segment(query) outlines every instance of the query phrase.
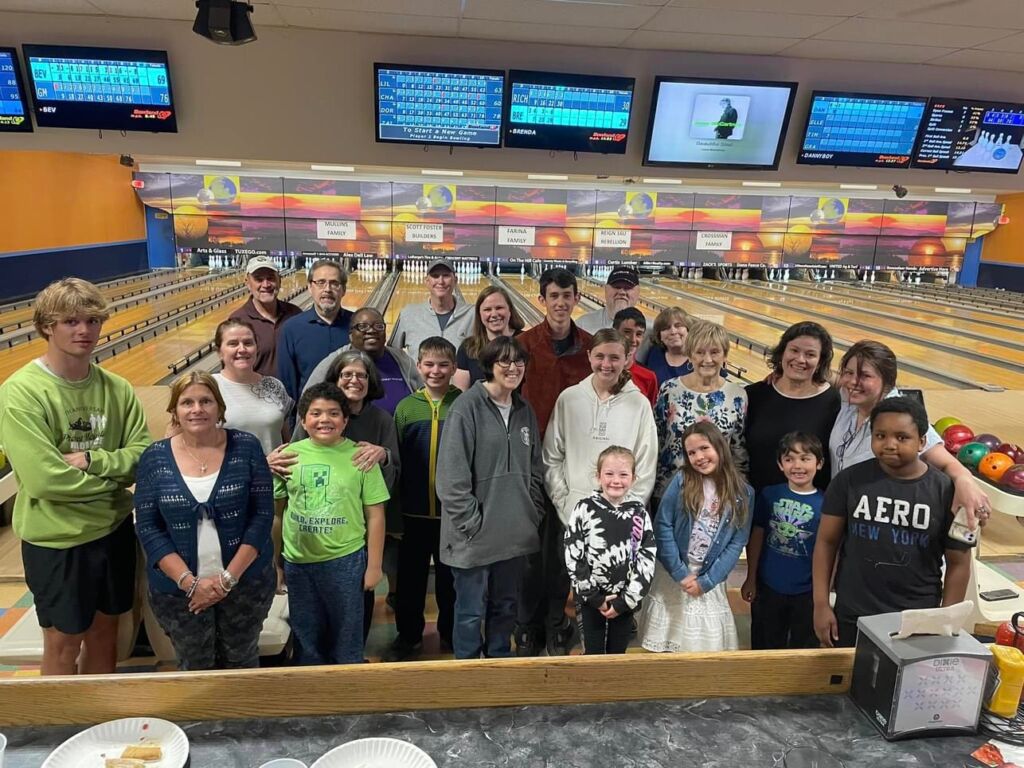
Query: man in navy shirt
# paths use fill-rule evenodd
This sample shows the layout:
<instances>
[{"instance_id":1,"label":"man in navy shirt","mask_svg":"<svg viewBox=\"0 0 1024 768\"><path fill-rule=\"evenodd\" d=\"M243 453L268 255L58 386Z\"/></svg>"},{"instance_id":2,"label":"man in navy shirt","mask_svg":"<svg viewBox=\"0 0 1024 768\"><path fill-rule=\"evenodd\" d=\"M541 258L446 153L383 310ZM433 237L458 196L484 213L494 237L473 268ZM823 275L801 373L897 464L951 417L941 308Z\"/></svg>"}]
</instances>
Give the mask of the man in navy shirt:
<instances>
[{"instance_id":1,"label":"man in navy shirt","mask_svg":"<svg viewBox=\"0 0 1024 768\"><path fill-rule=\"evenodd\" d=\"M277 377L283 382L290 397L297 402L311 372L319 363L333 352L348 344L352 312L343 308L340 303L346 292L347 276L339 264L328 259L314 262L310 271L308 288L313 300L313 307L287 321L282 328L278 343L277 362Z\"/></svg>"}]
</instances>

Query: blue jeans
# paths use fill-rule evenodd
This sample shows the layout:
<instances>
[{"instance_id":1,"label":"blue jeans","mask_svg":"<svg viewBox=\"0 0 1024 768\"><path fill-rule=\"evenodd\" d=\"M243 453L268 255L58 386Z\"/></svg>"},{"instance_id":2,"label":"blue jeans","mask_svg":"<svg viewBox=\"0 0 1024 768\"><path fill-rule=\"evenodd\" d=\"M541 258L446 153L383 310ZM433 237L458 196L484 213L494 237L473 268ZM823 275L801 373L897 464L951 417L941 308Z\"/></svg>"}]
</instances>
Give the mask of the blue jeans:
<instances>
[{"instance_id":1,"label":"blue jeans","mask_svg":"<svg viewBox=\"0 0 1024 768\"><path fill-rule=\"evenodd\" d=\"M360 663L364 662L363 625L363 585L367 562L366 548L349 555L320 563L299 564L286 561L284 566L288 590L290 622L295 642L295 664L302 665L339 664Z\"/></svg>"},{"instance_id":2,"label":"blue jeans","mask_svg":"<svg viewBox=\"0 0 1024 768\"><path fill-rule=\"evenodd\" d=\"M523 562L522 556L482 566L469 568L451 568L456 594L452 642L456 659L497 658L511 656L511 636L516 620L519 591Z\"/></svg>"}]
</instances>

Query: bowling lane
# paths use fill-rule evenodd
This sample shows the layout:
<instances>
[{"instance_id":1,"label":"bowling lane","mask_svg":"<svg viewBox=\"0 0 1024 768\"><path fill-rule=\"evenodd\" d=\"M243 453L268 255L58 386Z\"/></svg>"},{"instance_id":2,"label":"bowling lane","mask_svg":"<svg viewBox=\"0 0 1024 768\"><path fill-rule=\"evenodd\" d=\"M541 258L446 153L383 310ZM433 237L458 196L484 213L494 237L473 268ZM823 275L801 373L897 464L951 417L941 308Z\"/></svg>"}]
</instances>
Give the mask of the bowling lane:
<instances>
[{"instance_id":1,"label":"bowling lane","mask_svg":"<svg viewBox=\"0 0 1024 768\"><path fill-rule=\"evenodd\" d=\"M677 286L684 291L699 295L713 302L718 306L723 324L731 331L771 348L778 343L782 330L756 322L749 318L729 313L729 305L713 296L703 295L697 290L701 283L692 281L685 283L669 279L666 284ZM714 319L715 310L704 304L673 293L658 285L656 280L654 285L645 282L641 289L641 298L650 300L666 306L680 306L689 313L709 319ZM898 379L900 385L908 387L924 389L951 389L952 385L930 378L901 370ZM766 316L774 316L769 307L762 305L755 310ZM797 321L791 319L785 321L789 324ZM749 370L756 371L756 367Z\"/></svg>"},{"instance_id":2,"label":"bowling lane","mask_svg":"<svg viewBox=\"0 0 1024 768\"><path fill-rule=\"evenodd\" d=\"M402 272L384 315L390 331L396 322L401 311L407 305L426 302L428 298L428 292L422 274L415 274ZM486 276L463 276L459 278L458 287L464 300L470 304L474 304L480 291L490 283Z\"/></svg>"},{"instance_id":3,"label":"bowling lane","mask_svg":"<svg viewBox=\"0 0 1024 768\"><path fill-rule=\"evenodd\" d=\"M1017 363L1024 364L1024 348L1013 348L999 343L1011 333L992 333L987 341L959 333L958 329L942 323L940 318L929 318L929 328L902 322L903 315L912 316L911 312L892 313L888 316L862 313L855 302L849 302L846 307L832 303L826 308L821 306L821 297L804 295L793 284L785 285L782 290L776 290L759 285L736 281L725 283L707 282L708 287L717 285L731 293L744 295L756 300L778 303L797 309L826 314L835 319L868 324L879 331L910 335L923 341L931 342L957 354L967 351ZM1012 341L1024 344L1024 333L1016 333ZM874 338L874 330L861 329L861 333ZM976 334L978 327L967 326L966 330ZM875 309L870 302L860 304L869 309ZM834 321L821 318L821 322L826 325Z\"/></svg>"}]
</instances>

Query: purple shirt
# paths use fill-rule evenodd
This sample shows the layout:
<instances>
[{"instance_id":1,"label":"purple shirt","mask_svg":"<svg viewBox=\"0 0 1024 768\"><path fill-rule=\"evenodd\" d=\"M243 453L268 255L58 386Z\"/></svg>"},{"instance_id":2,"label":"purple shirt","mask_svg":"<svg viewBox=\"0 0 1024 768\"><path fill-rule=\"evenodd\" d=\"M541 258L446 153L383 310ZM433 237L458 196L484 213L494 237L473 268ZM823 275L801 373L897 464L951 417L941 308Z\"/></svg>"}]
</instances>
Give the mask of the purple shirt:
<instances>
[{"instance_id":1,"label":"purple shirt","mask_svg":"<svg viewBox=\"0 0 1024 768\"><path fill-rule=\"evenodd\" d=\"M374 403L379 408L393 415L398 404L403 398L411 394L411 390L406 383L398 364L391 354L385 351L380 357L374 360L384 389L384 397Z\"/></svg>"}]
</instances>

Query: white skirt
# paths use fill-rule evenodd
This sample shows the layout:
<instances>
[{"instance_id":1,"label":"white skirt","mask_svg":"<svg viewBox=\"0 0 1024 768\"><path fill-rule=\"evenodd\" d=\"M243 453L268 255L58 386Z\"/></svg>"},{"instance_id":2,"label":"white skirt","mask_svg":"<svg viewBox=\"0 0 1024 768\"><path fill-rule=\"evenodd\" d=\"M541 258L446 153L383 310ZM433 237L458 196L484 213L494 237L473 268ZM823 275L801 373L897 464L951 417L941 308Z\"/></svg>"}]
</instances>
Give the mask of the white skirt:
<instances>
[{"instance_id":1,"label":"white skirt","mask_svg":"<svg viewBox=\"0 0 1024 768\"><path fill-rule=\"evenodd\" d=\"M690 597L659 563L657 562L650 592L644 601L638 623L638 629L642 647L653 652L715 651L737 650L739 646L735 622L728 600L724 581L700 597Z\"/></svg>"}]
</instances>

